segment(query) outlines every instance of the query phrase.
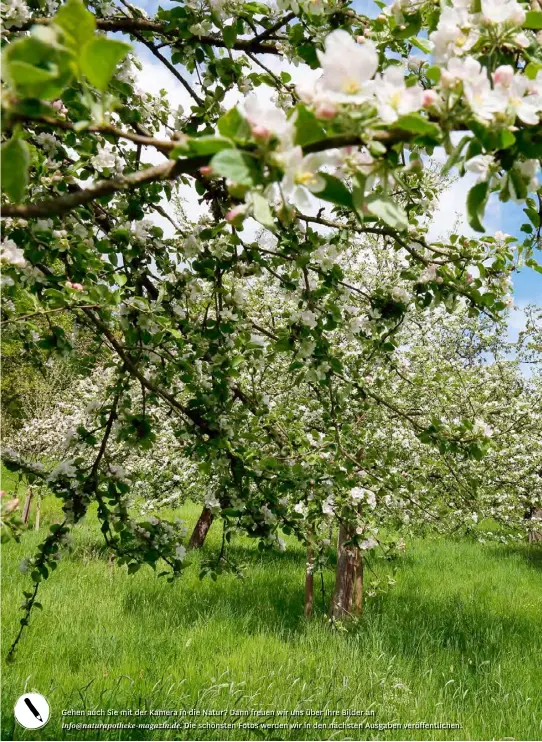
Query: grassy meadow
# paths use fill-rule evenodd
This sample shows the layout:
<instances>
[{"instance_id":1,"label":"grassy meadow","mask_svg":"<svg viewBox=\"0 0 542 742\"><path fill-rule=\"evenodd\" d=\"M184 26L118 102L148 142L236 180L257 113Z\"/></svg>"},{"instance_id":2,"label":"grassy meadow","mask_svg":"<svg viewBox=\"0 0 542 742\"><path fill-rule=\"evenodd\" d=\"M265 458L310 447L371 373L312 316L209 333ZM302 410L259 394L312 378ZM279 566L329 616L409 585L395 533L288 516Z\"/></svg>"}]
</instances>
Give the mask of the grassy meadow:
<instances>
[{"instance_id":1,"label":"grassy meadow","mask_svg":"<svg viewBox=\"0 0 542 742\"><path fill-rule=\"evenodd\" d=\"M6 665L5 656L18 627L22 594L31 581L18 570L22 558L31 553L59 512L53 497L43 499L41 532L27 531L19 544L9 542L2 551L2 740L253 739L542 739L542 549L525 545L513 547L438 539L414 541L399 562L395 585L367 601L363 619L347 632L330 630L324 615L318 578L313 619L303 619L304 552L293 540L285 554L258 552L255 543L239 535L231 545L232 556L247 567L244 581L231 574L200 582L197 561L216 552L220 544L220 525L213 525L205 548L181 580L170 586L145 567L132 577L108 560L93 513L78 527L72 547L53 576L39 590L43 611L35 611L13 664ZM51 706L51 718L44 728L32 733L15 724L12 709L17 697L27 690L43 693ZM457 729L336 729L329 723L379 724L428 722L460 724ZM62 723L180 723L181 729L62 729ZM220 716L107 716L107 709L226 711ZM311 716L305 712L349 709L371 712L364 716ZM183 723L207 724L244 723L236 729L182 728ZM104 716L62 716L63 709L104 710ZM301 711L284 717L237 713L256 710ZM192 524L200 509L187 504L179 514ZM390 565L376 560L371 569L385 581ZM261 726L270 723L299 723L300 729L272 729ZM325 595L329 600L333 578L331 569L325 577Z\"/></svg>"}]
</instances>

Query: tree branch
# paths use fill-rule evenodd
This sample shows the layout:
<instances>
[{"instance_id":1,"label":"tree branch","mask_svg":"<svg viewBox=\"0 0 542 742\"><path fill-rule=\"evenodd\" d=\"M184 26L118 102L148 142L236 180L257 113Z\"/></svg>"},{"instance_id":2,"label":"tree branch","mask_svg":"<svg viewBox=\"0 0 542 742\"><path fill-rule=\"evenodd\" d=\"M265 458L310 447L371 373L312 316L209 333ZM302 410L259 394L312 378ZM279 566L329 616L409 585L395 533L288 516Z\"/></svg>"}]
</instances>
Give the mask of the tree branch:
<instances>
[{"instance_id":1,"label":"tree branch","mask_svg":"<svg viewBox=\"0 0 542 742\"><path fill-rule=\"evenodd\" d=\"M184 42L199 45L207 45L220 48L227 48L224 39L209 35L195 36L190 39L179 39L179 31L171 28L171 24L144 18L132 18L121 16L120 17L96 18L96 25L99 30L135 34L135 32L148 32L169 38L178 46ZM262 41L256 39L237 39L231 48L240 51L248 50L255 53L279 55L281 53L274 43ZM35 25L50 25L53 19L45 16L45 18L34 18L16 30L25 32Z\"/></svg>"},{"instance_id":2,"label":"tree branch","mask_svg":"<svg viewBox=\"0 0 542 742\"><path fill-rule=\"evenodd\" d=\"M45 200L36 204L22 205L2 204L3 216L24 218L47 217L66 213L77 207L93 201L101 197L128 190L150 183L162 180L173 180L183 174L192 174L210 162L212 155L202 155L194 157L182 158L175 161L171 159L160 165L151 167L125 176L99 181L89 188L65 195ZM303 148L304 155L342 147L364 145L363 139L357 134L330 138L310 144ZM383 141L398 141L409 138L409 133L399 130L390 132L372 132L371 138Z\"/></svg>"},{"instance_id":3,"label":"tree branch","mask_svg":"<svg viewBox=\"0 0 542 742\"><path fill-rule=\"evenodd\" d=\"M163 63L165 67L169 70L196 102L200 107L204 107L204 101L183 77L169 60L158 50L154 44L146 39L138 33L134 32L134 36L138 39L139 42L146 46L155 57Z\"/></svg>"}]
</instances>

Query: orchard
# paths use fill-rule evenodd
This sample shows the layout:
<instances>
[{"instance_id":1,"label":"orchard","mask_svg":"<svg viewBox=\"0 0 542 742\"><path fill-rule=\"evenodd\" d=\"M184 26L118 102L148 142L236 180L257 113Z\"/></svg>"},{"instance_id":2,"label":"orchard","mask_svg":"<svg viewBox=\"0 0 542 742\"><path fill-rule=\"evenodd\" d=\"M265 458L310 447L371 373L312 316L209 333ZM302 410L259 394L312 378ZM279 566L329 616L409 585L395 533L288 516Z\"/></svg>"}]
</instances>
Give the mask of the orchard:
<instances>
[{"instance_id":1,"label":"orchard","mask_svg":"<svg viewBox=\"0 0 542 742\"><path fill-rule=\"evenodd\" d=\"M28 574L22 618L7 654L15 660L46 579L54 580L60 556L92 505L97 513L107 553L130 574L151 567L162 581L182 581L210 528L223 530L221 551L203 564L201 579L239 571L228 544L240 532L254 539L262 553L286 550L285 537L294 537L306 548L305 615L313 613L315 577L322 570L335 569L334 589L326 607L328 627L347 630L363 614L365 569L376 552L393 561L415 534L452 533L505 542L538 541L542 508L542 314L533 304L517 340L507 334L515 275L521 270L540 275L542 116L542 12L537 0L395 0L366 16L342 0L278 0L277 5L241 0L188 0L158 8L152 17L127 1L9 0L2 4L2 318L5 379L16 386L29 381L7 413L2 458L6 468L60 500L63 515L21 567ZM450 181L473 176L459 229L435 242L428 226ZM165 89L152 95L138 88L138 49L145 49L182 87L190 104L176 108ZM516 236L488 231L486 207L496 202L520 204L524 220ZM197 502L202 513L193 527L159 513L188 501ZM8 538L25 539L16 508L8 502L2 516Z\"/></svg>"}]
</instances>

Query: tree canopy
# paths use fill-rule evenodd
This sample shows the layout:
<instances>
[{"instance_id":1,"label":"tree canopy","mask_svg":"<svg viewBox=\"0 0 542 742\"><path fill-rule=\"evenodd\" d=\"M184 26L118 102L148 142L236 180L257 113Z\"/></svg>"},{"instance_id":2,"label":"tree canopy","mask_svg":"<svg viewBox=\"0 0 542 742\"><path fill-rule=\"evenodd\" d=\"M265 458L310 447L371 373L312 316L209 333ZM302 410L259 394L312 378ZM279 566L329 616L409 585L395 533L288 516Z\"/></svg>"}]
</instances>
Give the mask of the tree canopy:
<instances>
[{"instance_id":1,"label":"tree canopy","mask_svg":"<svg viewBox=\"0 0 542 742\"><path fill-rule=\"evenodd\" d=\"M21 631L70 531L96 501L106 543L131 573L147 563L172 580L188 565L185 525L156 517L136 518L131 509L135 480L160 492L199 490L205 511L223 518L226 537L233 526L260 540L262 548L285 548L279 530L297 534L318 560L328 545L329 521L341 524L340 556L332 616L350 614L363 554L380 547L391 549L409 523L471 522L487 515L518 526L526 509L540 505L540 379L523 377L518 364L540 361L540 319L535 310L512 360L501 325L511 301L511 275L522 265L541 271L538 261L541 211L539 163L542 152L542 12L515 0L395 1L374 17L360 14L349 3L323 0L280 2L278 7L241 0L179 3L150 17L128 2L16 2L7 4L3 59L3 324L37 366L83 353L78 337L85 337L83 373L93 372L55 412L70 423L52 422L36 451L44 421L26 424L2 457L9 467L44 482L62 500L64 516L28 563L33 582ZM466 219L478 237L455 234L434 242L427 227L446 178L478 175L464 203ZM137 45L147 48L183 87L191 101L190 110L172 109L166 90L153 97L136 87ZM484 232L484 213L490 197L524 205L522 237ZM517 463L512 484L507 471L511 455ZM444 151L444 166L431 158Z\"/></svg>"}]
</instances>

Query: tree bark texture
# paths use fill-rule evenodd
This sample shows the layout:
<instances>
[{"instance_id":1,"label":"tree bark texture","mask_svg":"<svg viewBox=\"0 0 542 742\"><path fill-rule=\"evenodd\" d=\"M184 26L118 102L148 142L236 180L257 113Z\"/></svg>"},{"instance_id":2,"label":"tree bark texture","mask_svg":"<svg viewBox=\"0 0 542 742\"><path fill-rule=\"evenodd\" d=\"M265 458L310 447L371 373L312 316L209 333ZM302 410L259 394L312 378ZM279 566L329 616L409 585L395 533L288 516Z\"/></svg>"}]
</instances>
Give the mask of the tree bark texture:
<instances>
[{"instance_id":1,"label":"tree bark texture","mask_svg":"<svg viewBox=\"0 0 542 742\"><path fill-rule=\"evenodd\" d=\"M188 547L189 549L198 549L202 547L205 541L208 532L214 519L214 515L211 510L206 507L204 507L195 526L190 539Z\"/></svg>"},{"instance_id":2,"label":"tree bark texture","mask_svg":"<svg viewBox=\"0 0 542 742\"><path fill-rule=\"evenodd\" d=\"M305 592L305 617L310 618L313 609L314 589L314 577L313 573L314 557L313 547L309 545L307 549L307 562L306 569Z\"/></svg>"},{"instance_id":3,"label":"tree bark texture","mask_svg":"<svg viewBox=\"0 0 542 742\"><path fill-rule=\"evenodd\" d=\"M339 532L338 551L335 586L329 611L330 618L341 620L361 615L363 607L363 558L359 549L351 544L345 546L345 542L349 542L353 535L348 526L341 524Z\"/></svg>"}]
</instances>

